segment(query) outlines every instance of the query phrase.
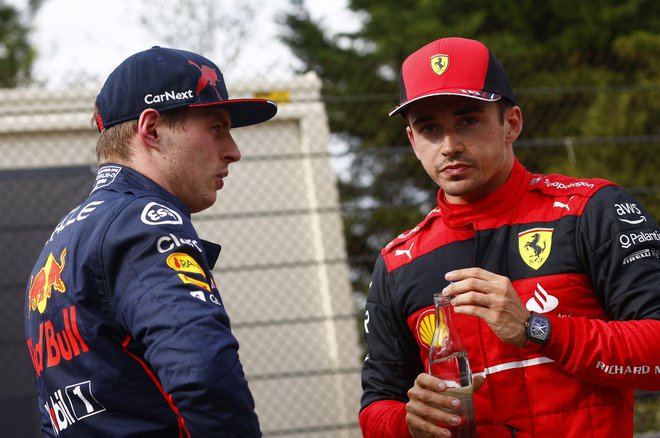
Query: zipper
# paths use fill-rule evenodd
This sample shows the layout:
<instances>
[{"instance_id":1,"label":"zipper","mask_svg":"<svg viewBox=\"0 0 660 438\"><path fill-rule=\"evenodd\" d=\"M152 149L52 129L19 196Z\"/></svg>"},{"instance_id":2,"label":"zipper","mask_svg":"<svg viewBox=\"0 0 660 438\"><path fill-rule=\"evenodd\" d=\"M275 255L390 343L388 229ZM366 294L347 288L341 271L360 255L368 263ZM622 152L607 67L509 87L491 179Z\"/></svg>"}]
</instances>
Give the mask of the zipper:
<instances>
[{"instance_id":1,"label":"zipper","mask_svg":"<svg viewBox=\"0 0 660 438\"><path fill-rule=\"evenodd\" d=\"M506 426L510 429L511 433L511 437L514 438L515 438L517 434L516 433L516 429L512 426Z\"/></svg>"}]
</instances>

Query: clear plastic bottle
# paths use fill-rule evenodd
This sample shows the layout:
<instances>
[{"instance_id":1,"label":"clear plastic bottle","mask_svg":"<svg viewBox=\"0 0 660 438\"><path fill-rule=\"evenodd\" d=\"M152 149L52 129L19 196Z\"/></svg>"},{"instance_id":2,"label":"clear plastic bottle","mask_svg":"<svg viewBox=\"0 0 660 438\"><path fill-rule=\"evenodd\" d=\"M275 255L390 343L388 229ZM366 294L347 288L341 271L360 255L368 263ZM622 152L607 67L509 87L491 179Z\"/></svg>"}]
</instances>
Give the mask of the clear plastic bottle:
<instances>
[{"instance_id":1,"label":"clear plastic bottle","mask_svg":"<svg viewBox=\"0 0 660 438\"><path fill-rule=\"evenodd\" d=\"M435 328L429 353L428 373L444 381L447 385L446 393L458 398L461 402L461 408L457 411L447 411L463 417L460 425L451 428L452 437L459 438L476 438L476 430L473 394L472 375L467 353L452 322L453 307L451 306L449 298L445 297L440 293L436 293L434 297L435 313Z\"/></svg>"}]
</instances>

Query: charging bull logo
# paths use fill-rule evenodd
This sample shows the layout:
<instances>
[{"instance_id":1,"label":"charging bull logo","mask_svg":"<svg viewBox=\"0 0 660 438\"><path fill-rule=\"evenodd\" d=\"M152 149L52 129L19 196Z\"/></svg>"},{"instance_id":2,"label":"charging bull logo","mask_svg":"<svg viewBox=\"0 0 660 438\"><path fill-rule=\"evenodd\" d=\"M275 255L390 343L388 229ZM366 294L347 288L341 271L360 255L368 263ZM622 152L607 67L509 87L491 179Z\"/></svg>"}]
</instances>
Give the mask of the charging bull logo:
<instances>
[{"instance_id":1,"label":"charging bull logo","mask_svg":"<svg viewBox=\"0 0 660 438\"><path fill-rule=\"evenodd\" d=\"M29 311L33 311L37 310L42 314L45 310L48 300L52 295L52 289L62 293L66 292L66 286L61 278L61 274L65 266L65 261L67 250L65 247L59 256L59 263L51 252L48 256L44 265L35 276L31 277L30 281L28 297L29 303Z\"/></svg>"},{"instance_id":2,"label":"charging bull logo","mask_svg":"<svg viewBox=\"0 0 660 438\"><path fill-rule=\"evenodd\" d=\"M191 60L187 60L189 64L194 66L200 70L201 76L199 80L195 91L195 95L199 96L202 91L209 85L213 88L219 100L223 100L223 99L218 90L216 84L219 79L218 73L211 67L203 65L201 67Z\"/></svg>"}]
</instances>

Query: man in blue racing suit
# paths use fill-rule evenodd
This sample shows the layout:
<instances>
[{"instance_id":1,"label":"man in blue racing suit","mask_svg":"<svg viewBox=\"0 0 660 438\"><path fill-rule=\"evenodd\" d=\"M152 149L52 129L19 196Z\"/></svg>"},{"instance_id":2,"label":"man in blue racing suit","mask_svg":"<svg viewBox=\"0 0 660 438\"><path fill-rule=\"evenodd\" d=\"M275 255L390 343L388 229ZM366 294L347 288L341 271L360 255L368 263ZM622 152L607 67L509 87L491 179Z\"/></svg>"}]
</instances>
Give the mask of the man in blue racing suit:
<instances>
[{"instance_id":1,"label":"man in blue racing suit","mask_svg":"<svg viewBox=\"0 0 660 438\"><path fill-rule=\"evenodd\" d=\"M198 237L189 216L213 205L231 164L242 157L229 129L267 121L278 111L275 103L261 99L229 99L221 72L209 59L187 51L155 47L129 57L111 73L96 99L94 118L101 135L97 143L98 175L90 196L61 220L47 241L30 276L26 294L25 317L26 342L33 368L44 435L78 437L261 437L253 400L238 355L238 346L211 272L221 248Z\"/></svg>"}]
</instances>

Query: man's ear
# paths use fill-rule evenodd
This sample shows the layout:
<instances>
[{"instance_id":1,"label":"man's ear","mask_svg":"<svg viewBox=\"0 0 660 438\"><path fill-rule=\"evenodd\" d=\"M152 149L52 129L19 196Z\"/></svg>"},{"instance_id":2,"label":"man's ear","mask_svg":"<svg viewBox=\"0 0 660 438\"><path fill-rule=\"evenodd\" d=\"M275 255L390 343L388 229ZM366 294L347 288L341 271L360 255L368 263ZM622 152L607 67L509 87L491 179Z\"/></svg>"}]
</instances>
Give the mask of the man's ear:
<instances>
[{"instance_id":1,"label":"man's ear","mask_svg":"<svg viewBox=\"0 0 660 438\"><path fill-rule=\"evenodd\" d=\"M415 142L414 135L410 126L407 126L406 129L409 141L418 159L420 159L419 155L417 151Z\"/></svg>"},{"instance_id":2,"label":"man's ear","mask_svg":"<svg viewBox=\"0 0 660 438\"><path fill-rule=\"evenodd\" d=\"M506 132L506 136L505 140L507 144L513 144L520 134L522 130L523 125L522 112L519 106L514 106L506 110L505 117L505 124L507 128Z\"/></svg>"},{"instance_id":3,"label":"man's ear","mask_svg":"<svg viewBox=\"0 0 660 438\"><path fill-rule=\"evenodd\" d=\"M143 144L147 146L159 149L160 147L160 138L158 134L158 121L160 118L160 113L156 110L152 108L146 108L141 114L138 120L138 136Z\"/></svg>"}]
</instances>

